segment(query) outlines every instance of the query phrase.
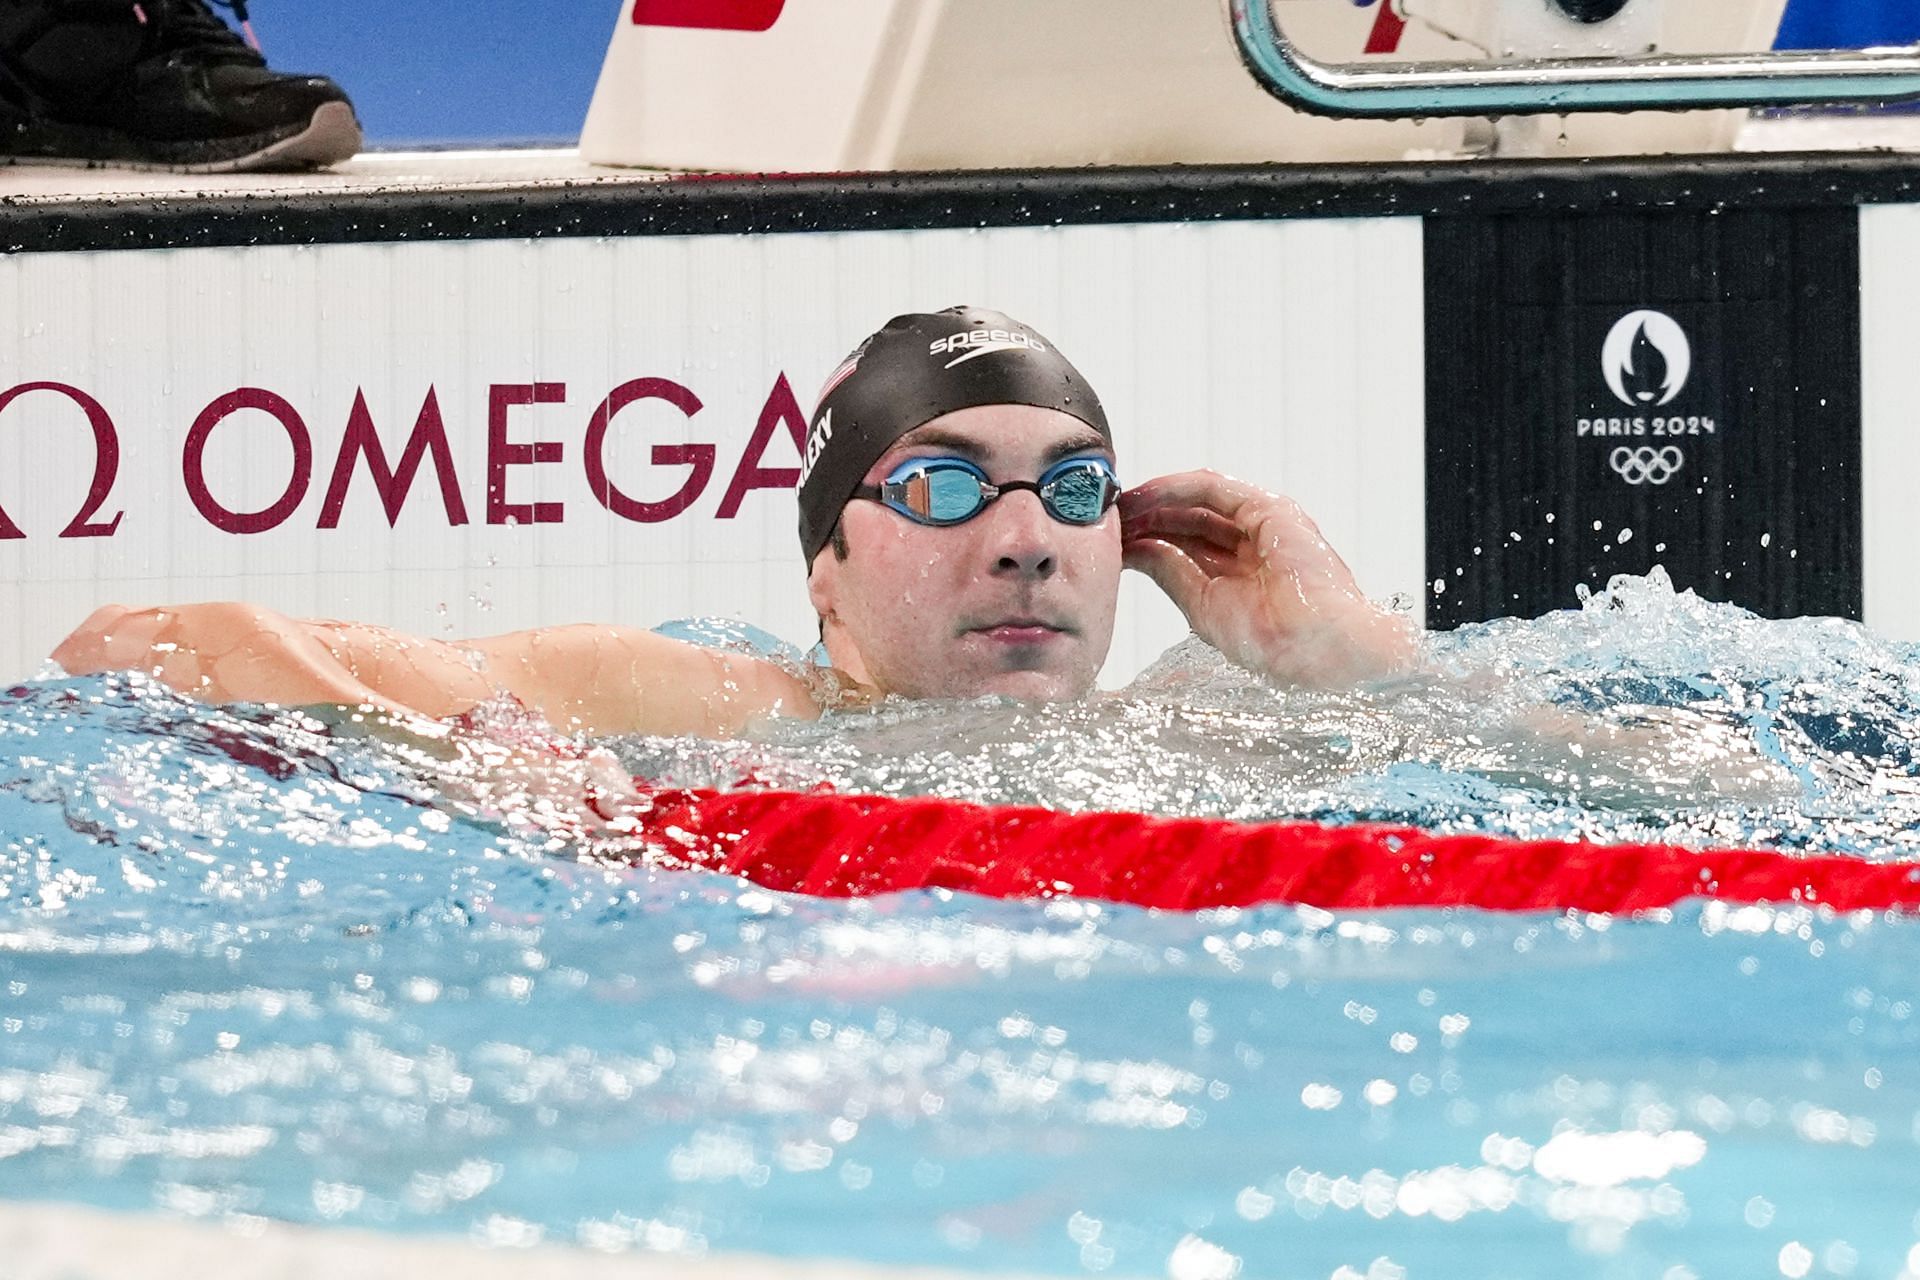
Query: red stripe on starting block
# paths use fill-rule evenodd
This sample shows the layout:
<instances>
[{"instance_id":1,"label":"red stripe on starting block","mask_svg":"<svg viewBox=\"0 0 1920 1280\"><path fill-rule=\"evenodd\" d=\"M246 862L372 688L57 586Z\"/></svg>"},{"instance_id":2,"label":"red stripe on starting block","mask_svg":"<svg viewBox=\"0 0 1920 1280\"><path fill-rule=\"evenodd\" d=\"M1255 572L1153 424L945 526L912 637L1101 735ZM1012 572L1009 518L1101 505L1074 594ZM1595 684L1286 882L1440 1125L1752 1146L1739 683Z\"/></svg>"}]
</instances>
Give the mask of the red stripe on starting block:
<instances>
[{"instance_id":1,"label":"red stripe on starting block","mask_svg":"<svg viewBox=\"0 0 1920 1280\"><path fill-rule=\"evenodd\" d=\"M781 14L786 0L635 0L631 13L631 24L636 25L752 31L764 31L770 28Z\"/></svg>"},{"instance_id":2,"label":"red stripe on starting block","mask_svg":"<svg viewBox=\"0 0 1920 1280\"><path fill-rule=\"evenodd\" d=\"M1365 54L1390 54L1396 52L1406 24L1405 20L1394 9L1395 0L1380 0L1374 23L1364 50Z\"/></svg>"}]
</instances>

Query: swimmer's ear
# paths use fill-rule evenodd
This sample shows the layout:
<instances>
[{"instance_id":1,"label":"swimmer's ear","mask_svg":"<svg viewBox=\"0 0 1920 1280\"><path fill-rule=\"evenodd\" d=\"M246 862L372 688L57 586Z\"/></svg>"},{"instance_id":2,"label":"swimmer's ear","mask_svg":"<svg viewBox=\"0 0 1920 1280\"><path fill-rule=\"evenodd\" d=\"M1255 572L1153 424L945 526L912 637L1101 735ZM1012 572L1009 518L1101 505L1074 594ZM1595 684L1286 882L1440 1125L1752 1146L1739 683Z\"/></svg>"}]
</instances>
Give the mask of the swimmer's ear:
<instances>
[{"instance_id":1,"label":"swimmer's ear","mask_svg":"<svg viewBox=\"0 0 1920 1280\"><path fill-rule=\"evenodd\" d=\"M816 613L823 621L834 614L838 593L838 575L840 559L830 548L824 548L814 558L808 577L808 592L811 603Z\"/></svg>"}]
</instances>

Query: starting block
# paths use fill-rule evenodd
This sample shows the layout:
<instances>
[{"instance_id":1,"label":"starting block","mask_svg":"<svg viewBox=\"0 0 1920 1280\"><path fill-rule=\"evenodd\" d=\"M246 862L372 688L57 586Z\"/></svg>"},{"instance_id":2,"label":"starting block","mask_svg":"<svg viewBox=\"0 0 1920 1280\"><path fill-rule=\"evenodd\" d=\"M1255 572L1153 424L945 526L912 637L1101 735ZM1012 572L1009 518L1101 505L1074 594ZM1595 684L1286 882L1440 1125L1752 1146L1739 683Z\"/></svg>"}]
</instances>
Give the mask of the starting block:
<instances>
[{"instance_id":1,"label":"starting block","mask_svg":"<svg viewBox=\"0 0 1920 1280\"><path fill-rule=\"evenodd\" d=\"M583 158L598 164L712 171L821 172L1146 164L1374 161L1454 155L1488 150L1496 134L1484 122L1456 120L1337 120L1298 113L1262 91L1241 66L1221 0L624 0L580 141ZM1770 47L1785 0L1730 0L1708 5L1649 0L1415 0L1274 0L1275 19L1301 49L1320 61L1467 61L1648 52L1736 52ZM1568 155L1725 150L1745 113L1711 111L1551 118L1532 151Z\"/></svg>"}]
</instances>

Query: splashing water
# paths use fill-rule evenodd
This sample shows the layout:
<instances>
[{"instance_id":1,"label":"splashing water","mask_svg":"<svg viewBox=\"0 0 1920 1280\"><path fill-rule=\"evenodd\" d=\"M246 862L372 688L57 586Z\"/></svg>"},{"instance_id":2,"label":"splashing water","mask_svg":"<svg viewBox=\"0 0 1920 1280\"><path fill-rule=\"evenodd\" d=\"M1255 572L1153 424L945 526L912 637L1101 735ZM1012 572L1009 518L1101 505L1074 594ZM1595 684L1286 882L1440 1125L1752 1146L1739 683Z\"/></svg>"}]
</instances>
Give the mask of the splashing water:
<instances>
[{"instance_id":1,"label":"splashing water","mask_svg":"<svg viewBox=\"0 0 1920 1280\"><path fill-rule=\"evenodd\" d=\"M1883 857L1911 855L1920 808L1909 735L1920 706L1920 652L1838 619L1772 621L1675 591L1659 569L1649 578L1622 577L1579 610L1532 622L1503 621L1430 637L1426 673L1379 687L1333 694L1276 689L1252 678L1196 640L1170 651L1121 696L1027 709L995 701L953 705L892 703L875 713L780 724L757 745L635 739L614 744L633 772L683 785L730 786L745 773L782 785L830 784L843 790L1232 818L1378 819L1521 836L1766 845Z\"/></svg>"},{"instance_id":2,"label":"splashing water","mask_svg":"<svg viewBox=\"0 0 1920 1280\"><path fill-rule=\"evenodd\" d=\"M539 733L503 709L447 740L407 740L340 716L197 706L133 676L24 683L0 700L0 1195L223 1218L238 1215L679 1253L732 1250L1064 1274L1747 1275L1807 1266L1893 1276L1920 1235L1908 1170L1920 1129L1920 937L1908 918L1694 905L1644 918L1276 908L1169 915L1081 902L1011 903L933 892L847 903L788 898L722 878L629 866L578 815L580 793L607 757L530 748ZM1066 706L900 704L772 727L752 743L630 738L601 744L637 774L684 785L764 783L1232 817L1378 818L1523 835L1771 845L1873 858L1914 857L1920 654L1839 621L1770 622L1676 592L1659 576L1618 581L1575 612L1434 636L1427 672L1377 689L1335 694L1270 689L1193 644L1172 652L1125 693Z\"/></svg>"}]
</instances>

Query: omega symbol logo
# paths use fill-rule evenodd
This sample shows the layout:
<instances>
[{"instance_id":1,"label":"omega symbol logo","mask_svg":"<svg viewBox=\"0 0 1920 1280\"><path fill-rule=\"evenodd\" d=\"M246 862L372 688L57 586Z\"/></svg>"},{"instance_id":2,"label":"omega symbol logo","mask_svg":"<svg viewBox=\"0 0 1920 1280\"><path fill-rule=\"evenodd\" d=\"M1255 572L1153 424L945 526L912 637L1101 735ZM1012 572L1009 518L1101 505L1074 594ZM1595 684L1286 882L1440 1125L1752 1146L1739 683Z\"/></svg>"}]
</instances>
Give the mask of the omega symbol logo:
<instances>
[{"instance_id":1,"label":"omega symbol logo","mask_svg":"<svg viewBox=\"0 0 1920 1280\"><path fill-rule=\"evenodd\" d=\"M1684 453L1676 446L1665 446L1657 449L1651 446L1630 447L1618 446L1609 455L1609 466L1630 485L1650 484L1663 486L1684 467Z\"/></svg>"},{"instance_id":2,"label":"omega symbol logo","mask_svg":"<svg viewBox=\"0 0 1920 1280\"><path fill-rule=\"evenodd\" d=\"M1668 404L1681 394L1691 369L1690 343L1678 323L1662 312L1642 308L1624 315L1612 327L1604 340L1601 362L1608 387L1619 400L1632 407Z\"/></svg>"}]
</instances>

